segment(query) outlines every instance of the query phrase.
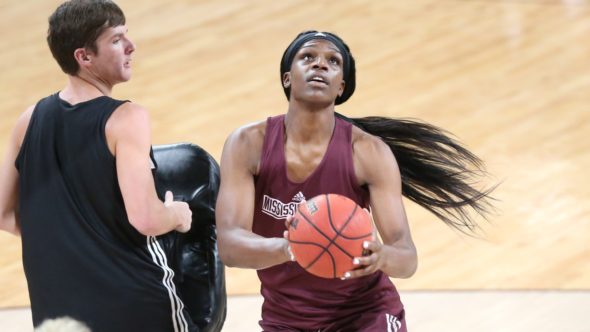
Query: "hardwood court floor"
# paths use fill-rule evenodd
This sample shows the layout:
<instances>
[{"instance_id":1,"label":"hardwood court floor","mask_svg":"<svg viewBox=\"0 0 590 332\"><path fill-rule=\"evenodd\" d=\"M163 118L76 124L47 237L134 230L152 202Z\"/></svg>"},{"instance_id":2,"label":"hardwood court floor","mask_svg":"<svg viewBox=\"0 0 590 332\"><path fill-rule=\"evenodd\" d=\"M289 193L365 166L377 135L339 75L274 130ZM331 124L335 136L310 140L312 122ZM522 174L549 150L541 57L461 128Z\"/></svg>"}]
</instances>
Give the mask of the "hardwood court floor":
<instances>
[{"instance_id":1,"label":"hardwood court floor","mask_svg":"<svg viewBox=\"0 0 590 332\"><path fill-rule=\"evenodd\" d=\"M485 160L494 177L481 185L501 184L496 192L498 213L485 225L482 239L460 236L408 201L407 209L419 255L419 270L412 279L394 281L401 290L590 290L590 174L590 26L590 3L583 0L496 1L492 0L435 0L393 1L343 0L338 2L253 0L249 1L174 0L163 2L122 0L117 2L126 10L130 35L137 44L132 81L115 88L114 97L133 100L151 109L155 144L188 141L201 145L218 160L225 137L238 126L286 111L287 105L279 83L279 62L282 52L297 33L310 28L336 32L350 45L357 62L357 92L339 111L350 116L378 115L419 118L447 129ZM3 156L9 133L18 115L29 105L61 88L66 82L44 44L47 17L60 1L0 0L0 152ZM0 308L29 305L20 260L19 239L0 233ZM259 285L253 270L227 269L228 294L257 294Z\"/></svg>"},{"instance_id":2,"label":"hardwood court floor","mask_svg":"<svg viewBox=\"0 0 590 332\"><path fill-rule=\"evenodd\" d=\"M497 332L561 331L574 332L590 332L590 325L587 321L587 309L590 305L590 297L588 292L570 291L426 291L411 291L400 293L405 302L408 330L414 332L450 331L459 332ZM227 318L222 329L223 332L261 331L257 323L260 318L261 297L256 295L229 296ZM28 332L32 331L30 312L28 308L0 310L0 321L7 332Z\"/></svg>"}]
</instances>

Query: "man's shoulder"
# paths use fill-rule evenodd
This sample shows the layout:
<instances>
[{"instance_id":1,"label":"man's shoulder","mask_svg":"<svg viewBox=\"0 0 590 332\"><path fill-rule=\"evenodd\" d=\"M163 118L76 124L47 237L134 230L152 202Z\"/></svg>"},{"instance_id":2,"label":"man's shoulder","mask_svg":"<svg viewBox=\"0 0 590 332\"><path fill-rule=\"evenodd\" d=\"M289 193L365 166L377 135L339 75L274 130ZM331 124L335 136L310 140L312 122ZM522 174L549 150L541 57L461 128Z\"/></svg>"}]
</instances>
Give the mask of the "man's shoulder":
<instances>
[{"instance_id":1,"label":"man's shoulder","mask_svg":"<svg viewBox=\"0 0 590 332\"><path fill-rule=\"evenodd\" d=\"M143 122L147 120L149 123L149 113L147 109L141 105L130 101L124 102L116 108L111 119L112 121L117 122L124 121L122 122L133 121L138 121Z\"/></svg>"},{"instance_id":2,"label":"man's shoulder","mask_svg":"<svg viewBox=\"0 0 590 332\"><path fill-rule=\"evenodd\" d=\"M107 138L112 137L125 137L129 136L144 135L141 133L149 133L151 130L150 116L148 110L144 107L138 104L130 102L125 102L116 108L115 110L109 118L106 124L106 130Z\"/></svg>"}]
</instances>

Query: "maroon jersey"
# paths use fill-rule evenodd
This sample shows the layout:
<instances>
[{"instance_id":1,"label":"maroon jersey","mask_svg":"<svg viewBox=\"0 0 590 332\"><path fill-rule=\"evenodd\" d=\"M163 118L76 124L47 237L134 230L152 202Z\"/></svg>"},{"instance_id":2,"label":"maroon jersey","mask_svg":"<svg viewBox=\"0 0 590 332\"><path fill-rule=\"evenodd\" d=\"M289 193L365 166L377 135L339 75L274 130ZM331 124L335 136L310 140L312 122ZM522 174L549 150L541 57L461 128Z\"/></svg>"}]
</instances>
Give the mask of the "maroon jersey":
<instances>
[{"instance_id":1,"label":"maroon jersey","mask_svg":"<svg viewBox=\"0 0 590 332\"><path fill-rule=\"evenodd\" d=\"M347 280L321 278L308 273L295 262L288 262L258 271L258 275L261 281L261 293L264 298L261 326L266 329L277 328L288 328L301 330L322 329L355 319L360 326L363 315L368 312L387 312L403 318L403 306L400 301L397 291L387 275L380 271L365 277ZM354 171L352 152L352 124L337 118L331 140L322 161L305 181L298 183L288 180L284 147L284 115L268 118L261 159L260 171L255 180L256 197L253 230L256 234L266 237L281 237L285 229L285 218L294 212L297 204L304 199L309 199L320 194L333 193L349 197L361 206L368 207L369 195L367 188L359 186Z\"/></svg>"}]
</instances>

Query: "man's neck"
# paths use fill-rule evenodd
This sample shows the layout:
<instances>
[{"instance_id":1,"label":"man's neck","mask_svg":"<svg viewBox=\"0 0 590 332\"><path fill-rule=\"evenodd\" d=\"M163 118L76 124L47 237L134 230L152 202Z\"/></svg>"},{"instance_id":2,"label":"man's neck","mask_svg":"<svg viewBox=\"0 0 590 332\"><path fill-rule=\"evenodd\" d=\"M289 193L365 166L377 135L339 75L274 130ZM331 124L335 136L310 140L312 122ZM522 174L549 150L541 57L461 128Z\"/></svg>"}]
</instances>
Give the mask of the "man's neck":
<instances>
[{"instance_id":1,"label":"man's neck","mask_svg":"<svg viewBox=\"0 0 590 332\"><path fill-rule=\"evenodd\" d=\"M102 96L111 96L111 87L105 84L98 82L79 76L68 76L69 81L65 88L60 93L60 98L72 104L75 104L89 100Z\"/></svg>"}]
</instances>

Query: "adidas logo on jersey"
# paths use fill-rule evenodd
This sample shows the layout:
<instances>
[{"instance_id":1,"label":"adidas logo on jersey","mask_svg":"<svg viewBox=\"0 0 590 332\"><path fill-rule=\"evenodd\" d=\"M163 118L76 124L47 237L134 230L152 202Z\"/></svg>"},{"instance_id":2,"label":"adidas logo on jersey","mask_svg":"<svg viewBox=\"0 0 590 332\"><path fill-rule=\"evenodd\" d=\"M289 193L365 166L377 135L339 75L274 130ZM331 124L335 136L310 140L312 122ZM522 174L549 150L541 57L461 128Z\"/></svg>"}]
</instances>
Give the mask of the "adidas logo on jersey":
<instances>
[{"instance_id":1,"label":"adidas logo on jersey","mask_svg":"<svg viewBox=\"0 0 590 332\"><path fill-rule=\"evenodd\" d=\"M299 191L292 199L292 201L297 202L301 202L306 199L305 198L305 197L301 191Z\"/></svg>"}]
</instances>

